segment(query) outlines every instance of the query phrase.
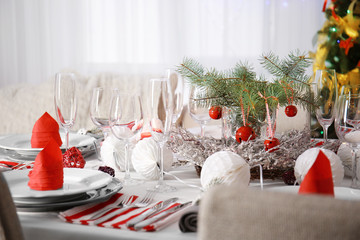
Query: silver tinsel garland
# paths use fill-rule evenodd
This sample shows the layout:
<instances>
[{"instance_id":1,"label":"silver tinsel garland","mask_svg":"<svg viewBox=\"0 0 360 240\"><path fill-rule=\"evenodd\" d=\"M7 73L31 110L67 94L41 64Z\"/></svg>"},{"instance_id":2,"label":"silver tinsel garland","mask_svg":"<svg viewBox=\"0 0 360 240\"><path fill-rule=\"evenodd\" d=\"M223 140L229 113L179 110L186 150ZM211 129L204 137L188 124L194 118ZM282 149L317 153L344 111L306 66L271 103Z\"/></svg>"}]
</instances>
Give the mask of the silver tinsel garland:
<instances>
[{"instance_id":1,"label":"silver tinsel garland","mask_svg":"<svg viewBox=\"0 0 360 240\"><path fill-rule=\"evenodd\" d=\"M208 157L214 153L219 151L226 150L232 151L240 155L248 162L250 166L261 164L264 170L285 170L293 168L296 160L298 156L308 149L317 146L320 142L320 140L310 140L310 129L298 130L291 130L280 136L276 136L280 142L279 149L271 153L266 151L264 147L264 139L257 138L252 141L243 142L239 145L235 140L229 141L225 145L225 140L216 139L212 137L205 137L201 139L200 137L193 134L183 128L177 128L172 130L170 139L167 144L170 149L176 154L179 160L178 164L181 165L192 163L201 167ZM330 140L320 146L336 152L341 143L339 140Z\"/></svg>"}]
</instances>

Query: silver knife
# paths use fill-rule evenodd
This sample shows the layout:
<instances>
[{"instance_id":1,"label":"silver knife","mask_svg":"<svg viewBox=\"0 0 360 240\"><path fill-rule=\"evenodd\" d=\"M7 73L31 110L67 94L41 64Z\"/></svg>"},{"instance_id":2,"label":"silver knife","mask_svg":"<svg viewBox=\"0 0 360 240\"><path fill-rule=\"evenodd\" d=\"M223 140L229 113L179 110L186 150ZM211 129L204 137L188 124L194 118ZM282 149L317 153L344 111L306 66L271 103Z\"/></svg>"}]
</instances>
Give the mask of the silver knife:
<instances>
[{"instance_id":1,"label":"silver knife","mask_svg":"<svg viewBox=\"0 0 360 240\"><path fill-rule=\"evenodd\" d=\"M165 208L172 203L178 200L178 199L176 196L175 198L171 198L164 201L160 202L152 207L142 214L132 219L128 222L126 224L127 227L132 227L136 224L142 221L148 217L160 211Z\"/></svg>"},{"instance_id":2,"label":"silver knife","mask_svg":"<svg viewBox=\"0 0 360 240\"><path fill-rule=\"evenodd\" d=\"M183 208L184 208L189 205L192 204L192 201L190 201L176 206L157 215L153 217L147 219L136 224L135 223L134 229L137 231L148 225L157 221L169 215L178 211Z\"/></svg>"}]
</instances>

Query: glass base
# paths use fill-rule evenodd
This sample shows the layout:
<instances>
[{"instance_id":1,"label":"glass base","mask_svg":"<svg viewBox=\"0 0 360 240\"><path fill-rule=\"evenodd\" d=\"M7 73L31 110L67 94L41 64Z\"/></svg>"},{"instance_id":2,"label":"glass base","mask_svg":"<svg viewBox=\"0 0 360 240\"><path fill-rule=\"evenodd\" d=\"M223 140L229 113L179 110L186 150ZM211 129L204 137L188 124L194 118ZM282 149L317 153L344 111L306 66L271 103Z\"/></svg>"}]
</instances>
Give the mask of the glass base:
<instances>
[{"instance_id":1,"label":"glass base","mask_svg":"<svg viewBox=\"0 0 360 240\"><path fill-rule=\"evenodd\" d=\"M173 192L177 191L176 187L171 186L166 184L162 182L163 183L159 183L152 189L150 190L161 193L168 192Z\"/></svg>"},{"instance_id":2,"label":"glass base","mask_svg":"<svg viewBox=\"0 0 360 240\"><path fill-rule=\"evenodd\" d=\"M123 179L122 182L124 186L131 186L143 184L144 182L145 181L141 180L129 178L130 179Z\"/></svg>"}]
</instances>

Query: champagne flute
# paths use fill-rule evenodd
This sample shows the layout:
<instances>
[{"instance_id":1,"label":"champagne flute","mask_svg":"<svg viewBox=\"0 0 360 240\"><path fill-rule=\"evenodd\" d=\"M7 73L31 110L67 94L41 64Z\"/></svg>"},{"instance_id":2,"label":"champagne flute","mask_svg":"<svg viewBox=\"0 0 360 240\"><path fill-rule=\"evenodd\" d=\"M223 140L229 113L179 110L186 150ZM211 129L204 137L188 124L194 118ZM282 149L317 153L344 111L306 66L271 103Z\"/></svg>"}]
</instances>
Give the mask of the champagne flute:
<instances>
[{"instance_id":1,"label":"champagne flute","mask_svg":"<svg viewBox=\"0 0 360 240\"><path fill-rule=\"evenodd\" d=\"M352 154L352 183L350 187L360 189L360 163L357 154L360 148L360 94L347 94L339 97L339 101L337 107L336 115L335 120L335 129L336 133L340 140L347 143L350 146Z\"/></svg>"},{"instance_id":2,"label":"champagne flute","mask_svg":"<svg viewBox=\"0 0 360 240\"><path fill-rule=\"evenodd\" d=\"M326 69L324 70L317 70L315 76L314 83L311 84L311 87L317 107L315 111L316 116L319 123L322 126L324 134L323 133L324 142L327 142L328 138L327 138L329 126L333 123L334 119L335 106L337 99L338 94L337 89L337 83L335 70L331 69Z\"/></svg>"},{"instance_id":3,"label":"champagne flute","mask_svg":"<svg viewBox=\"0 0 360 240\"><path fill-rule=\"evenodd\" d=\"M91 97L90 106L90 117L93 123L101 130L103 134L103 138L98 139L94 144L97 155L99 160L102 160L101 152L99 148L102 141L107 138L110 131L109 121L109 117L111 102L112 90L113 89L109 88L98 87L93 89Z\"/></svg>"},{"instance_id":4,"label":"champagne flute","mask_svg":"<svg viewBox=\"0 0 360 240\"><path fill-rule=\"evenodd\" d=\"M181 75L177 73L174 69L167 69L166 74L166 75L169 80L170 88L172 93L173 99L173 110L172 123L172 127L175 128L176 127L176 123L180 116L182 112L183 108L183 103L184 85L184 81Z\"/></svg>"},{"instance_id":5,"label":"champagne flute","mask_svg":"<svg viewBox=\"0 0 360 240\"><path fill-rule=\"evenodd\" d=\"M129 147L132 140L135 140L137 133L141 131L143 124L143 116L141 100L139 96L126 93L122 93L120 90L117 89L113 90L110 111L109 124L112 132L117 139L125 141L125 168L124 185L136 185L142 183L143 181L131 178L130 173L131 156Z\"/></svg>"},{"instance_id":6,"label":"champagne flute","mask_svg":"<svg viewBox=\"0 0 360 240\"><path fill-rule=\"evenodd\" d=\"M104 138L106 138L110 130L109 127L109 115L111 102L112 90L113 89L107 88L97 87L99 88L94 88L92 93L90 107L90 116L93 123L99 128L100 128L104 135Z\"/></svg>"},{"instance_id":7,"label":"champagne flute","mask_svg":"<svg viewBox=\"0 0 360 240\"><path fill-rule=\"evenodd\" d=\"M58 121L65 131L66 138L65 143L66 141L66 150L69 149L69 131L73 126L75 121L77 109L76 84L76 80L77 78L75 73L57 73L55 77L55 98L54 96L56 114Z\"/></svg>"},{"instance_id":8,"label":"champagne flute","mask_svg":"<svg viewBox=\"0 0 360 240\"><path fill-rule=\"evenodd\" d=\"M206 88L202 87L194 86L190 86L189 107L190 114L191 118L198 122L201 128L201 135L200 133L201 138L203 138L205 134L205 126L211 119L209 113L209 109L211 105L210 99L208 97L206 93Z\"/></svg>"},{"instance_id":9,"label":"champagne flute","mask_svg":"<svg viewBox=\"0 0 360 240\"><path fill-rule=\"evenodd\" d=\"M160 166L160 177L156 186L154 190L158 192L167 192L176 191L175 187L167 185L164 181L164 177L163 176L164 172L163 168L164 164L164 159L163 152L164 146L169 137L170 133L170 129L172 124L173 110L173 106L172 94L170 88L169 80L166 77L161 79L150 79L151 87L151 114L150 127L153 139L157 142L159 146Z\"/></svg>"}]
</instances>

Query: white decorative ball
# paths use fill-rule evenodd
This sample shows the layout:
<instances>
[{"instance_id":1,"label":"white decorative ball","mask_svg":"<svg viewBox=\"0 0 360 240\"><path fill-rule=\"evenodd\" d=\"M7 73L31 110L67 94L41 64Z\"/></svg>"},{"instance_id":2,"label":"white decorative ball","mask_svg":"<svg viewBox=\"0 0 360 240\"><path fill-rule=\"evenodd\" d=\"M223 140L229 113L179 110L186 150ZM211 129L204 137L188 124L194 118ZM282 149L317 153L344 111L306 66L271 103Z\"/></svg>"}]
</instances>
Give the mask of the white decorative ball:
<instances>
[{"instance_id":1,"label":"white decorative ball","mask_svg":"<svg viewBox=\"0 0 360 240\"><path fill-rule=\"evenodd\" d=\"M343 164L346 176L352 177L352 155L351 148L346 143L342 143L344 144L341 144L337 152L337 154L340 158ZM359 150L357 153L357 159L358 161L360 157L359 154Z\"/></svg>"},{"instance_id":2,"label":"white decorative ball","mask_svg":"<svg viewBox=\"0 0 360 240\"><path fill-rule=\"evenodd\" d=\"M109 134L103 142L101 146L101 148L100 152L101 158L105 165L113 168L118 170L119 171L125 171L125 142L118 139L114 136L115 135ZM130 169L133 169L132 165L130 163ZM130 157L131 155L131 149L130 151ZM116 154L116 156L113 155Z\"/></svg>"},{"instance_id":3,"label":"white decorative ball","mask_svg":"<svg viewBox=\"0 0 360 240\"><path fill-rule=\"evenodd\" d=\"M201 174L201 185L206 189L216 184L222 184L239 183L243 185L248 185L250 180L250 167L246 161L239 155L233 152L229 151L220 151L213 154L207 158L202 167Z\"/></svg>"},{"instance_id":4,"label":"white decorative ball","mask_svg":"<svg viewBox=\"0 0 360 240\"><path fill-rule=\"evenodd\" d=\"M135 146L133 150L132 157L132 163L135 170L145 178L149 180L154 180L159 179L160 175L159 159L159 155L158 153L159 147L156 141L152 138L145 138L139 141ZM167 170L171 168L173 160L173 156L172 151L165 147L163 152L164 158L164 170Z\"/></svg>"},{"instance_id":5,"label":"white decorative ball","mask_svg":"<svg viewBox=\"0 0 360 240\"><path fill-rule=\"evenodd\" d=\"M295 176L298 182L301 183L307 173L312 166L316 159L318 155L320 150L326 155L330 162L332 173L334 185L339 185L342 181L344 177L344 168L340 159L335 153L330 150L326 149L316 148L311 148L302 153L297 159L295 165L294 170Z\"/></svg>"}]
</instances>

